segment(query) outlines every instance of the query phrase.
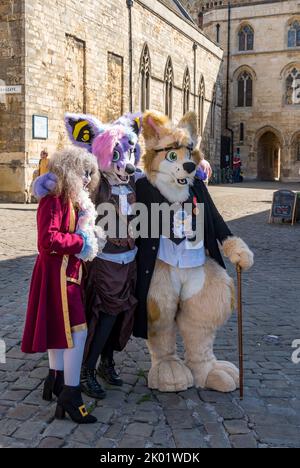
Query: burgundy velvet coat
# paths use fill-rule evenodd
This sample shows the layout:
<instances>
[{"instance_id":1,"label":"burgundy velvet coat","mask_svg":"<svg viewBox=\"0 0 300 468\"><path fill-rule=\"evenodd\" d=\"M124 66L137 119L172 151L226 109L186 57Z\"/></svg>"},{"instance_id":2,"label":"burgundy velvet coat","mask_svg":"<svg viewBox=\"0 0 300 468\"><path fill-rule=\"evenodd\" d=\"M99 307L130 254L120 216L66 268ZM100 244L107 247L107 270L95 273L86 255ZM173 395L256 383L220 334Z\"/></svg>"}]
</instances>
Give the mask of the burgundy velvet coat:
<instances>
[{"instance_id":1,"label":"burgundy velvet coat","mask_svg":"<svg viewBox=\"0 0 300 468\"><path fill-rule=\"evenodd\" d=\"M77 222L77 215L71 202L65 202L62 197L48 196L40 201L37 215L38 245L39 254L36 261L32 278L29 296L27 315L22 344L22 351L26 353L44 352L50 349L65 349L73 347L69 305L68 301L67 282L73 284L81 284L82 270L82 262L75 255L80 253L83 247L83 240L81 236L74 234Z\"/></svg>"}]
</instances>

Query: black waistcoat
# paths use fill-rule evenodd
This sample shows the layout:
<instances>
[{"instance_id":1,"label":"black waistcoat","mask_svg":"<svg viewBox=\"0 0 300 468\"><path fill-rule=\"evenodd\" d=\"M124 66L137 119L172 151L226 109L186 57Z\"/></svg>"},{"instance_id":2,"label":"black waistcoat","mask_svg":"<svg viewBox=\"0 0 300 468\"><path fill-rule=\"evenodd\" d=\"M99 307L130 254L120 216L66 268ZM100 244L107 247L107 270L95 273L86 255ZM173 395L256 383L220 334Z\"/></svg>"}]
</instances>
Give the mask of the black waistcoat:
<instances>
[{"instance_id":1,"label":"black waistcoat","mask_svg":"<svg viewBox=\"0 0 300 468\"><path fill-rule=\"evenodd\" d=\"M103 251L105 253L113 254L116 253L123 253L135 249L135 240L131 238L128 232L128 227L134 216L123 216L120 212L120 204L119 195L113 194L112 186L106 178L102 175L98 193L95 200L96 208L103 203L109 203L114 207L116 219L116 238L108 237L107 242ZM136 200L135 191L135 180L132 176L128 185L132 190L132 192L128 194L127 198L130 205L134 204ZM119 238L119 223L126 223L127 238ZM97 225L104 216L98 216L96 223Z\"/></svg>"}]
</instances>

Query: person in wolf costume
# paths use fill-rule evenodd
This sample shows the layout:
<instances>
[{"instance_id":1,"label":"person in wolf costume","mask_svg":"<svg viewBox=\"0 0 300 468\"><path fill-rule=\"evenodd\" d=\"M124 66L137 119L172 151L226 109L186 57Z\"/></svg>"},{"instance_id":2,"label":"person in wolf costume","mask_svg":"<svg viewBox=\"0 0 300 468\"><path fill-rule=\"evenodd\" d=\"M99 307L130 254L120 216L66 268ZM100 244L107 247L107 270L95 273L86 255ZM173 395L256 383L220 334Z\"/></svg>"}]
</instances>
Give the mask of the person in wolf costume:
<instances>
[{"instance_id":1,"label":"person in wolf costume","mask_svg":"<svg viewBox=\"0 0 300 468\"><path fill-rule=\"evenodd\" d=\"M81 376L81 388L87 395L97 399L104 399L106 394L97 380L97 374L111 385L122 386L122 381L116 371L113 356L115 350L120 351L124 349L132 333L135 309L137 304L135 296L136 278L136 263L135 259L137 251L134 239L129 235L128 227L132 217L132 206L135 202L135 177L136 167L140 158L140 148L138 144L138 140L141 130L141 114L127 114L119 118L116 122L109 124L103 124L96 118L89 115L67 114L65 120L68 133L73 145L88 149L97 159L101 177L100 183L94 194L94 201L97 208L104 204L110 204L115 210L117 227L123 223L123 231L127 232L127 237L117 231L114 237L108 236L105 247L94 261L88 264L88 277L85 284L86 310L89 328L84 360ZM104 216L99 214L95 223L100 224ZM101 362L97 370L97 363L101 354ZM47 185L46 178L42 185Z\"/></svg>"},{"instance_id":2,"label":"person in wolf costume","mask_svg":"<svg viewBox=\"0 0 300 468\"><path fill-rule=\"evenodd\" d=\"M236 390L239 384L239 375L237 367L229 362L216 360L213 349L216 333L231 315L234 304L234 282L227 274L219 246L220 244L224 254L234 264L246 270L253 266L253 255L244 241L233 235L217 210L203 181L195 176L197 167L200 161L200 153L198 149L197 118L195 113L187 113L176 127L167 117L157 112L148 111L143 117L143 134L146 146L146 151L143 160L146 177L137 181L136 192L138 203L145 203L149 214L154 204L177 205L179 217L171 219L173 230L168 237L163 235L161 222L159 228L159 237L151 238L152 228L149 216L149 235L139 239L137 297L139 302L135 320L134 335L147 339L152 361L148 379L149 388L165 392L174 392L183 391L193 386L224 392L231 392ZM192 228L199 209L198 204L204 205L204 241L190 247L192 239L188 234L176 237L174 227L190 218ZM185 344L185 363L178 356L176 350L176 335L178 329ZM192 216L184 215L186 202L193 207Z\"/></svg>"}]
</instances>

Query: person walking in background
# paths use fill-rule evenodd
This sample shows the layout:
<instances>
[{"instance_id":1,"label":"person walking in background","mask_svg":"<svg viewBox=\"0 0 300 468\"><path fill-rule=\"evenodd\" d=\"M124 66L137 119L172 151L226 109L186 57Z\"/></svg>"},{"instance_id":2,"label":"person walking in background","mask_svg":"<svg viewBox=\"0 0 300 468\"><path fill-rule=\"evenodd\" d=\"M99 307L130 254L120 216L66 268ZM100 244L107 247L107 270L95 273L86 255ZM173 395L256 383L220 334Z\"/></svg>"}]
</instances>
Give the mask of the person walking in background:
<instances>
[{"instance_id":1,"label":"person walking in background","mask_svg":"<svg viewBox=\"0 0 300 468\"><path fill-rule=\"evenodd\" d=\"M241 182L241 177L242 163L241 159L239 155L238 155L234 157L233 162L233 177L234 183L238 183Z\"/></svg>"},{"instance_id":2,"label":"person walking in background","mask_svg":"<svg viewBox=\"0 0 300 468\"><path fill-rule=\"evenodd\" d=\"M203 157L199 165L197 173L197 176L202 180L208 185L210 180L212 176L212 169L210 163Z\"/></svg>"},{"instance_id":3,"label":"person walking in background","mask_svg":"<svg viewBox=\"0 0 300 468\"><path fill-rule=\"evenodd\" d=\"M40 154L39 164L37 169L34 170L32 177L32 181L29 188L27 196L27 203L37 202L35 195L34 197L34 186L35 182L39 176L43 175L49 172L48 165L49 167L49 157L47 149L43 149Z\"/></svg>"},{"instance_id":4,"label":"person walking in background","mask_svg":"<svg viewBox=\"0 0 300 468\"><path fill-rule=\"evenodd\" d=\"M49 157L48 152L45 148L44 150L42 150L40 154L39 169L39 176L46 174L48 171L49 161Z\"/></svg>"}]
</instances>

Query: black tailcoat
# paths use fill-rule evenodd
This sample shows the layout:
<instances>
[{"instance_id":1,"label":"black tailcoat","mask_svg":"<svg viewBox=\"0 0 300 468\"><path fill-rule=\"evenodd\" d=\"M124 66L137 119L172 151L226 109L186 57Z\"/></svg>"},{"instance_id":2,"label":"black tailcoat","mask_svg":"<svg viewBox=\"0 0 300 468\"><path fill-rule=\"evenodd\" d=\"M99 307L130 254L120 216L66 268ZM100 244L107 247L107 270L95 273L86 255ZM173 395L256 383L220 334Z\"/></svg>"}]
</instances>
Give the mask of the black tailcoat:
<instances>
[{"instance_id":1,"label":"black tailcoat","mask_svg":"<svg viewBox=\"0 0 300 468\"><path fill-rule=\"evenodd\" d=\"M137 286L137 290L136 295L139 303L136 312L134 331L134 336L147 339L148 334L147 317L147 298L154 270L159 248L160 239L151 239L150 237L146 238L139 238L137 242L139 249L137 260L138 269ZM232 234L213 202L205 185L200 179L196 178L192 190L193 195L197 198L197 202L204 204L205 223L204 228L204 240L205 248L208 252L210 257L214 259L219 265L226 268L218 245L218 241L221 243ZM138 180L136 184L136 190L137 202L147 205L149 216L149 232L151 232L151 203L166 203L167 201L157 189L145 177Z\"/></svg>"}]
</instances>

